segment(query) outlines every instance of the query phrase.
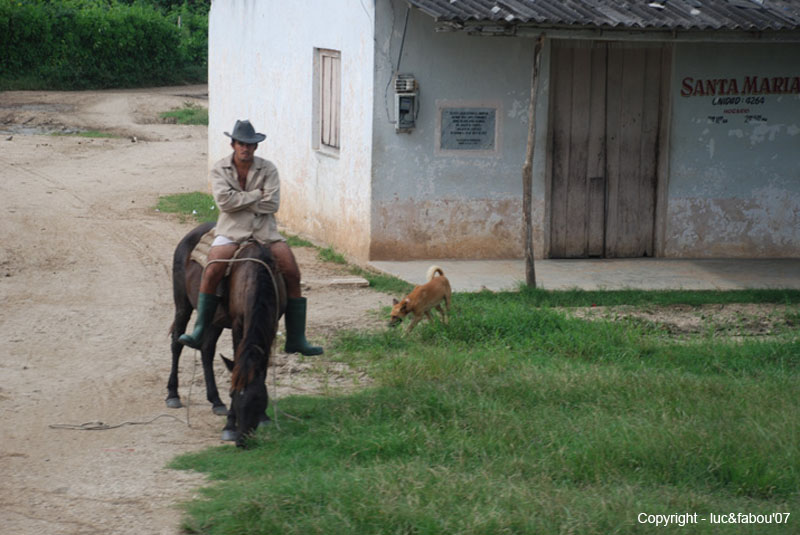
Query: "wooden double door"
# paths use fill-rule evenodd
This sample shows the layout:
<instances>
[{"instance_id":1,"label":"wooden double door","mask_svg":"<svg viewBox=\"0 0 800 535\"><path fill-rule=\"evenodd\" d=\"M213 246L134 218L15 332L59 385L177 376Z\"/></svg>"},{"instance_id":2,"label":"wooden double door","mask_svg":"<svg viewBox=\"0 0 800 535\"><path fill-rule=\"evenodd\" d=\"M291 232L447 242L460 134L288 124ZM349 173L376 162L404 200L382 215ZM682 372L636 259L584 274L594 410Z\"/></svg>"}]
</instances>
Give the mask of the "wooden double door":
<instances>
[{"instance_id":1,"label":"wooden double door","mask_svg":"<svg viewBox=\"0 0 800 535\"><path fill-rule=\"evenodd\" d=\"M668 87L671 49L666 45L635 44L588 41L553 41L551 58L549 156L550 212L550 258L606 257L611 258L653 256L660 139Z\"/></svg>"}]
</instances>

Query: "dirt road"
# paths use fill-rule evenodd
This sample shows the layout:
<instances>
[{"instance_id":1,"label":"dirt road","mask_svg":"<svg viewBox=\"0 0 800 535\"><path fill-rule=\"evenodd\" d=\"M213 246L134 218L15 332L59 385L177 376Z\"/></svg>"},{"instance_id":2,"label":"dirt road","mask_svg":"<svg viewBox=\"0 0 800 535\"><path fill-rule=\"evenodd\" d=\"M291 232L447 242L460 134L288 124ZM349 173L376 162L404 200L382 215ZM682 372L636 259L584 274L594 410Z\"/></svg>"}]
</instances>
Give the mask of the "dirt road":
<instances>
[{"instance_id":1,"label":"dirt road","mask_svg":"<svg viewBox=\"0 0 800 535\"><path fill-rule=\"evenodd\" d=\"M160 124L158 114L189 102L206 105L206 87L182 87L151 90L63 93L59 92L0 92L0 205L2 212L0 254L0 419L0 532L10 534L179 534L181 512L175 507L204 482L199 475L165 469L165 464L177 454L219 444L223 418L212 415L193 350L185 350L181 365L181 395L189 410L167 410L164 402L169 365L168 329L172 319L170 268L173 246L192 226L153 210L159 195L206 189L206 127ZM344 274L342 268L317 261L313 249L296 249L309 300L309 339L323 343L335 330L382 323L373 312L391 299L368 289L331 285L331 280ZM299 393L326 393L364 383L366 377L325 360L279 355L275 358L279 397ZM54 428L63 424L146 422L97 432ZM109 140L47 134L95 129L120 135ZM221 391L230 379L217 358L217 376ZM218 348L229 355L230 339L226 333Z\"/></svg>"}]
</instances>

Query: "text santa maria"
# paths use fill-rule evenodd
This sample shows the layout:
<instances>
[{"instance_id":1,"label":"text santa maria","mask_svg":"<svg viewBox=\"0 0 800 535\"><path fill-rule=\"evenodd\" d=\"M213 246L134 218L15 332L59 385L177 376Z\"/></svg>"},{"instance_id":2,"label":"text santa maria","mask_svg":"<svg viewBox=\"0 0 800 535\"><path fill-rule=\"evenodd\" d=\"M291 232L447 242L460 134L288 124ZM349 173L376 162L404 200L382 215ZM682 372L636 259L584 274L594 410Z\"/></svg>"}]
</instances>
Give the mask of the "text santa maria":
<instances>
[{"instance_id":1,"label":"text santa maria","mask_svg":"<svg viewBox=\"0 0 800 535\"><path fill-rule=\"evenodd\" d=\"M682 80L680 93L682 97L709 96L767 95L776 94L800 94L800 76L767 77L753 76L746 76L742 78L726 78L698 79L691 77L686 77Z\"/></svg>"}]
</instances>

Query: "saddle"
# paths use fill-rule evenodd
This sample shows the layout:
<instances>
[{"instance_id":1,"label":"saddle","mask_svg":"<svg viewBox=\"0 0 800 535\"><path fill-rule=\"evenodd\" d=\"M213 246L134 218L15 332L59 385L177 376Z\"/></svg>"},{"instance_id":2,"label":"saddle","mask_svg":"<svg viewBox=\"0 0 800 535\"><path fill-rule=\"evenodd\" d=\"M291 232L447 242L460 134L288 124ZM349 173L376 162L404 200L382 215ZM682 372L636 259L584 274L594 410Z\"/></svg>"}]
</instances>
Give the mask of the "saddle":
<instances>
[{"instance_id":1,"label":"saddle","mask_svg":"<svg viewBox=\"0 0 800 535\"><path fill-rule=\"evenodd\" d=\"M213 227L205 233L190 254L190 259L198 263L204 270L208 264L208 255L215 237L215 231ZM243 242L239 247L234 254L232 258L237 258L244 246L248 242ZM226 279L230 273L233 264L229 263L226 270L225 277Z\"/></svg>"},{"instance_id":2,"label":"saddle","mask_svg":"<svg viewBox=\"0 0 800 535\"><path fill-rule=\"evenodd\" d=\"M208 263L208 255L215 237L214 227L209 230L205 233L190 254L190 260L197 262L204 270ZM276 264L274 270L281 304L286 303L286 290L284 280L281 272ZM228 263L226 269L225 275L218 287L216 292L219 297L223 297L227 294L228 288L228 279L234 263ZM249 240L241 243L231 259L237 259L244 247L250 243Z\"/></svg>"}]
</instances>

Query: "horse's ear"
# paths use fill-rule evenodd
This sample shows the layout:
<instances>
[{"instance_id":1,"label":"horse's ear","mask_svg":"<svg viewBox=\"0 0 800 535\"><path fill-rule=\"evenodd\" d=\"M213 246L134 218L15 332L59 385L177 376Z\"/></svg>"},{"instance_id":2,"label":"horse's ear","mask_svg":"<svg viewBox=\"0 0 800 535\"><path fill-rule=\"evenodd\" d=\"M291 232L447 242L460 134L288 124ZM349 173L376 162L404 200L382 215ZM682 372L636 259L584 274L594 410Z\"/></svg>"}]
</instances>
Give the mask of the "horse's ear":
<instances>
[{"instance_id":1,"label":"horse's ear","mask_svg":"<svg viewBox=\"0 0 800 535\"><path fill-rule=\"evenodd\" d=\"M221 354L220 355L220 356L229 372L232 372L234 367L234 362L225 357Z\"/></svg>"},{"instance_id":2,"label":"horse's ear","mask_svg":"<svg viewBox=\"0 0 800 535\"><path fill-rule=\"evenodd\" d=\"M395 298L393 298L393 302L392 303L393 305L397 305L399 301Z\"/></svg>"}]
</instances>

